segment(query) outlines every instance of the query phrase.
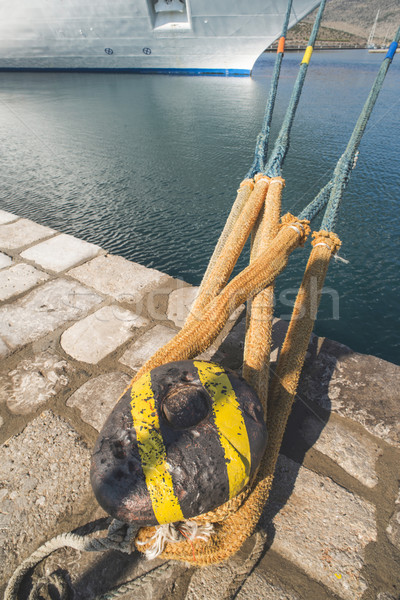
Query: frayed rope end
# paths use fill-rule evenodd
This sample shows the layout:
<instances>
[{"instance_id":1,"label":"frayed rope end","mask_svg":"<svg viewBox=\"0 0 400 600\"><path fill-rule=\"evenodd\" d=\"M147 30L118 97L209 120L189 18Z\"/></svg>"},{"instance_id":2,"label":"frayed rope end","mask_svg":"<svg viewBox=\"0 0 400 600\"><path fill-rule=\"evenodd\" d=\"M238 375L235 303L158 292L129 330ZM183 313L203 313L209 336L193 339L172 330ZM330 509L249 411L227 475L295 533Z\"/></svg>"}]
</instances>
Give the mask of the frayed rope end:
<instances>
[{"instance_id":1,"label":"frayed rope end","mask_svg":"<svg viewBox=\"0 0 400 600\"><path fill-rule=\"evenodd\" d=\"M214 532L214 528L211 523L201 524L188 520L189 521L159 525L152 537L144 542L136 541L136 545L143 546L153 542L151 546L144 552L147 559L152 560L159 556L164 550L167 543L177 543L186 540L192 542L196 540L200 540L207 541Z\"/></svg>"}]
</instances>

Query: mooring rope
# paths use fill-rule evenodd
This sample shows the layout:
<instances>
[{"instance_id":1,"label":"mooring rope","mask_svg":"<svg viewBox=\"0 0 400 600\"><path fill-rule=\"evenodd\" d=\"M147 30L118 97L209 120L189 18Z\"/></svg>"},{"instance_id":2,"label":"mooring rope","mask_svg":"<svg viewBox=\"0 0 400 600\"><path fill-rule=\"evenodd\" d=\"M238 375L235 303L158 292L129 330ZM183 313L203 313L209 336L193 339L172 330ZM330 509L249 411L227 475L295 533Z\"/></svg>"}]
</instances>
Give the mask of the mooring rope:
<instances>
[{"instance_id":1,"label":"mooring rope","mask_svg":"<svg viewBox=\"0 0 400 600\"><path fill-rule=\"evenodd\" d=\"M240 216L251 196L252 190L249 183L257 172L256 168L260 166L260 172L271 171L272 176L280 176L282 167L290 142L290 132L302 91L313 48L320 26L325 6L327 0L322 0L313 27L294 87L289 105L271 158L268 164L273 163L277 168L273 169L268 166L264 169L264 158L267 152L271 122L276 96L281 65L284 52L284 40L286 36L293 1L289 0L276 57L271 89L267 103L262 128L256 143L255 157L251 168L248 174L241 184L236 198L202 280L194 305L188 318L189 322L194 315L198 315L205 303L205 284L209 282L210 274L215 267L220 255ZM253 240L257 235L258 225L254 231Z\"/></svg>"},{"instance_id":2,"label":"mooring rope","mask_svg":"<svg viewBox=\"0 0 400 600\"><path fill-rule=\"evenodd\" d=\"M342 197L350 175L354 162L355 155L360 143L367 124L389 68L392 62L400 37L400 26L386 56L383 61L373 86L357 122L347 147L338 164L335 170L333 186L330 195L325 214L321 226L322 229L334 230Z\"/></svg>"},{"instance_id":3,"label":"mooring rope","mask_svg":"<svg viewBox=\"0 0 400 600\"><path fill-rule=\"evenodd\" d=\"M344 152L337 163L332 177L328 184L323 188L312 202L300 213L299 218L311 220L326 206L326 211L320 228L324 230L333 231L335 227L342 198L353 168L361 140L375 104L384 82L386 75L394 57L400 40L400 27L399 27L386 55L383 60L376 78L354 128L346 148Z\"/></svg>"},{"instance_id":4,"label":"mooring rope","mask_svg":"<svg viewBox=\"0 0 400 600\"><path fill-rule=\"evenodd\" d=\"M106 527L96 523L90 523L85 526L85 529L89 528L90 532L85 535L79 535L71 532L58 535L53 538L41 546L19 565L11 578L5 591L4 600L17 600L17 592L22 580L28 572L31 569L45 558L58 549L69 547L78 551L95 552L100 552L110 550L118 550L125 553L131 553L134 549L134 539L137 533L138 527L128 525L114 518L108 527L107 536L102 538L96 537L92 537L92 533ZM42 582L39 582L39 587L42 587Z\"/></svg>"},{"instance_id":5,"label":"mooring rope","mask_svg":"<svg viewBox=\"0 0 400 600\"><path fill-rule=\"evenodd\" d=\"M269 360L272 337L274 282L248 301L248 307L243 364L243 376L250 385L255 389L263 407L265 418L267 411L268 383L269 375ZM279 231L279 223L281 212L281 199L285 180L279 177L270 180L264 208L261 214L261 219L251 250L250 265L266 250Z\"/></svg>"},{"instance_id":6,"label":"mooring rope","mask_svg":"<svg viewBox=\"0 0 400 600\"><path fill-rule=\"evenodd\" d=\"M320 231L313 234L313 245L296 301L271 387L267 418L269 430L268 446L252 489L241 494L241 502L234 512L227 510L227 518L219 523L216 533L209 541L198 539L173 544L169 543L162 555L165 559L178 559L198 565L214 563L224 560L238 550L248 536L255 530L270 490L281 442L296 391L329 262L340 246L340 241L331 230L336 221L340 203L361 138L397 47L400 36L400 27L381 67L370 94L355 127L345 152L339 160L332 179L300 215L313 217L327 204L326 213ZM277 275L283 270L292 251L304 242L309 232L308 219L285 215L279 230L266 247L262 248L250 265L227 284L232 258L222 245L221 254L224 258L217 267L224 273L224 285L201 306L199 322L188 322L176 336L148 360L133 381L154 367L170 361L194 357L211 344L232 312L242 303L273 283ZM57 536L39 548L19 566L10 580L3 600L16 600L19 586L27 572L56 549L68 546L77 550L100 551L115 549L126 552L134 551L134 543L141 542L145 547L154 534L154 527L141 528L136 536L136 528L115 520L111 524L106 538L83 536L72 533ZM135 590L145 582L170 569L171 565L165 564L97 598L96 600L113 600ZM238 570L227 592L231 597L237 587L262 554L266 538L262 533L245 563L245 569ZM67 594L65 584L53 574L53 582L61 598ZM276 168L281 168L287 148L279 145ZM31 600L36 598L45 584L44 580L39 580L30 596ZM311 281L317 281L317 298L312 298ZM268 193L269 183L263 187L264 198ZM286 132L290 130L289 119L285 126ZM253 184L248 184L250 197ZM232 246L233 256L238 251ZM243 247L241 239L237 245ZM247 214L253 214L249 207Z\"/></svg>"},{"instance_id":7,"label":"mooring rope","mask_svg":"<svg viewBox=\"0 0 400 600\"><path fill-rule=\"evenodd\" d=\"M201 320L203 311L209 302L219 294L228 281L230 276L248 238L256 222L261 209L264 203L269 184L269 179L264 177L257 181L246 203L243 207L239 215L223 245L215 262L203 283L185 324Z\"/></svg>"},{"instance_id":8,"label":"mooring rope","mask_svg":"<svg viewBox=\"0 0 400 600\"><path fill-rule=\"evenodd\" d=\"M87 524L84 529L91 529L90 533L83 535L72 533L61 534L53 538L41 546L17 568L9 582L4 595L4 600L17 600L19 588L25 575L35 566L55 551L64 548L72 548L78 551L95 552L102 552L110 550L116 550L129 554L136 550L134 542L138 527L130 526L114 518L108 528L107 537L92 537L92 532L105 528L96 522ZM171 563L164 563L130 581L124 583L99 596L94 597L93 600L116 600L130 591L138 591L141 587L162 574L166 575L172 568ZM69 600L70 585L62 573L55 572L34 582L27 600L40 600L42 588L48 588L49 583L57 590L58 600Z\"/></svg>"},{"instance_id":9,"label":"mooring rope","mask_svg":"<svg viewBox=\"0 0 400 600\"><path fill-rule=\"evenodd\" d=\"M326 2L326 0L322 0L310 36L309 41L299 68L299 72L295 83L291 97L281 128L270 157L263 171L266 175L272 177L281 176L283 164L290 145L290 135L296 112L300 99L314 46L321 22Z\"/></svg>"},{"instance_id":10,"label":"mooring rope","mask_svg":"<svg viewBox=\"0 0 400 600\"><path fill-rule=\"evenodd\" d=\"M124 583L116 587L102 595L93 599L96 600L117 600L129 592L136 592L135 598L139 598L140 594L141 594L143 585L159 580L160 575L166 576L167 574L172 573L173 567L171 563L168 562L156 567L130 581Z\"/></svg>"},{"instance_id":11,"label":"mooring rope","mask_svg":"<svg viewBox=\"0 0 400 600\"><path fill-rule=\"evenodd\" d=\"M284 51L284 43L288 27L293 0L289 0L275 61L272 85L267 103L262 127L256 143L255 158L247 176L240 185L237 196L215 248L203 277L197 297L202 295L205 284L237 220L251 193L252 189L250 182L257 172L267 172L264 168L264 160L268 149L270 129ZM273 156L276 162L280 164L279 172L273 173L274 176L281 175L281 167L290 142L289 136L302 90L311 54L319 29L326 1L322 0L309 40L307 48L303 58L283 125L279 136L280 142L275 144Z\"/></svg>"},{"instance_id":12,"label":"mooring rope","mask_svg":"<svg viewBox=\"0 0 400 600\"><path fill-rule=\"evenodd\" d=\"M388 69L397 48L400 31L400 27L394 41L391 45L367 100L355 127L344 155L347 159L346 164L343 158L339 159L335 173L342 173L347 168L346 177L337 180L333 177L310 204L299 216L303 219L313 219L327 203L328 207L320 231L313 234L313 246L295 303L287 332L281 350L277 366L271 384L271 392L268 401L267 419L269 438L264 461L260 468L261 476L266 484L265 491L267 495L272 481L280 444L294 400L309 341L314 325L322 290L330 260L337 252L340 246L340 240L331 232L337 217L341 198L349 178L350 171L355 165L359 144ZM228 600L234 597L242 585L248 573L240 569L235 574L223 599ZM252 569L262 555L266 539L261 537L247 559ZM327 200L331 201L331 208Z\"/></svg>"},{"instance_id":13,"label":"mooring rope","mask_svg":"<svg viewBox=\"0 0 400 600\"><path fill-rule=\"evenodd\" d=\"M263 172L265 156L267 155L271 124L276 98L280 76L282 62L284 54L285 39L287 34L293 0L289 0L281 33L278 44L273 74L270 86L269 98L267 102L261 130L257 137L255 149L255 154L253 163L245 178L252 178L257 172Z\"/></svg>"},{"instance_id":14,"label":"mooring rope","mask_svg":"<svg viewBox=\"0 0 400 600\"><path fill-rule=\"evenodd\" d=\"M198 297L202 294L210 273L214 267L217 260L242 211L243 208L247 202L254 188L254 184L253 179L246 179L241 182L239 189L237 191L237 195L217 243L207 267L198 291Z\"/></svg>"},{"instance_id":15,"label":"mooring rope","mask_svg":"<svg viewBox=\"0 0 400 600\"><path fill-rule=\"evenodd\" d=\"M249 384L253 386L259 396L264 408L265 416L267 411L267 406L269 370L269 358L271 342L273 314L274 282L247 304L246 327L246 335L244 353L243 375ZM276 181L276 176L281 175L283 165L290 143L290 134L301 95L312 52L320 26L326 2L321 2L310 36L307 48L305 52L282 125L271 156L265 168L264 159L267 154L270 126L278 81L273 81L262 129L256 147L256 158L254 164ZM280 214L280 197L283 190L279 192L279 207L273 208L270 203L270 197L267 196L264 208L260 215L252 232L250 264L258 254L260 244L266 247L273 238L274 233L269 224L270 220L276 224ZM286 19L290 18L287 12Z\"/></svg>"},{"instance_id":16,"label":"mooring rope","mask_svg":"<svg viewBox=\"0 0 400 600\"><path fill-rule=\"evenodd\" d=\"M269 368L269 358L271 342L273 313L274 282L247 304L246 331L244 354L243 375L250 385L254 387L263 405L266 415L267 407ZM283 164L290 142L290 133L302 91L312 51L320 26L326 2L322 2L318 11L303 60L300 66L298 75L284 119L270 159L266 168L264 164L264 158L267 154L269 131L277 85L277 80L273 82L262 129L258 138L265 143L261 149L261 142L257 141L255 165L272 177L274 182L280 181L275 177L281 174ZM276 201L271 204L272 196L268 194L265 201L265 205L252 232L250 263L258 256L260 245L265 249L276 233L276 228L280 214L282 189L278 191L279 199L279 207ZM290 13L286 13L287 21Z\"/></svg>"},{"instance_id":17,"label":"mooring rope","mask_svg":"<svg viewBox=\"0 0 400 600\"><path fill-rule=\"evenodd\" d=\"M183 328L175 337L148 360L134 379L138 379L142 374L159 365L176 360L182 360L195 357L209 346L221 330L232 312L250 296L260 291L272 282L276 276L286 266L289 255L295 248L304 243L308 231L306 222L301 223L291 215L285 215L281 229L268 250L262 253L253 264L249 266L236 276L209 304L200 323L194 322ZM83 551L101 551L116 549L126 552L133 551L132 543L137 529L115 519L110 526L106 538L90 538L70 533L57 536L40 547L18 567L10 580L5 593L4 600L17 600L18 589L23 578L28 571L54 551L64 547L69 547ZM207 543L200 538L193 542L182 542L182 545L189 544L190 552L189 562L193 560L193 545ZM149 531L149 537L154 536L154 528L143 528L143 531ZM195 564L201 564L201 561L194 557ZM290 226L294 223L299 225L294 229Z\"/></svg>"}]
</instances>

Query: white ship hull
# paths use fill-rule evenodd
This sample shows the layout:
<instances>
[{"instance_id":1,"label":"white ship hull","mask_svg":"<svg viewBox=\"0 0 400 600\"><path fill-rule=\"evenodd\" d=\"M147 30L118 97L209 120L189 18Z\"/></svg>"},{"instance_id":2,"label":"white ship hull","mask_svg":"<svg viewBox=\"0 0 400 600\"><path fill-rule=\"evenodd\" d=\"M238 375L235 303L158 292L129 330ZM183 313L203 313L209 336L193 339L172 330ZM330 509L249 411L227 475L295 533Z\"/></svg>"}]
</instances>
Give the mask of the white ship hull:
<instances>
[{"instance_id":1,"label":"white ship hull","mask_svg":"<svg viewBox=\"0 0 400 600\"><path fill-rule=\"evenodd\" d=\"M177 72L194 73L249 74L259 55L279 37L286 9L286 0L184 0L158 0L159 4L154 0L95 0L0 0L0 69L45 70L121 70L145 72ZM290 25L294 25L320 3L316 0L294 0Z\"/></svg>"}]
</instances>

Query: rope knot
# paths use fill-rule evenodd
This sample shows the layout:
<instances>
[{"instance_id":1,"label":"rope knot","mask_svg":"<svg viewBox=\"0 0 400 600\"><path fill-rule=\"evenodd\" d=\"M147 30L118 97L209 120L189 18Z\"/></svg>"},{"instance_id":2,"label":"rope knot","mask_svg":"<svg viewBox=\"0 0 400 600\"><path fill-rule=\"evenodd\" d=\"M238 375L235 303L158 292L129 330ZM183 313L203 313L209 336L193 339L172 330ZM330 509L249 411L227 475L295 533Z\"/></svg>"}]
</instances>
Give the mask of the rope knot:
<instances>
[{"instance_id":1,"label":"rope knot","mask_svg":"<svg viewBox=\"0 0 400 600\"><path fill-rule=\"evenodd\" d=\"M299 234L300 238L299 242L300 246L303 246L311 230L309 226L309 220L299 219L290 213L286 213L281 219L280 228L287 226L295 230Z\"/></svg>"},{"instance_id":2,"label":"rope knot","mask_svg":"<svg viewBox=\"0 0 400 600\"><path fill-rule=\"evenodd\" d=\"M317 232L313 232L312 237L313 237L312 244L313 247L324 244L330 249L332 254L336 254L341 246L341 241L335 233L324 230Z\"/></svg>"},{"instance_id":3,"label":"rope knot","mask_svg":"<svg viewBox=\"0 0 400 600\"><path fill-rule=\"evenodd\" d=\"M189 541L192 546L192 550L194 555L193 541L200 540L207 542L214 531L214 526L210 523L199 524L194 521L188 520L183 522L163 524L153 528L155 534L142 540L138 539L135 542L136 546L143 552L150 561L156 558L164 551L166 544L171 543L175 544L180 542ZM196 561L195 555L194 560Z\"/></svg>"}]
</instances>

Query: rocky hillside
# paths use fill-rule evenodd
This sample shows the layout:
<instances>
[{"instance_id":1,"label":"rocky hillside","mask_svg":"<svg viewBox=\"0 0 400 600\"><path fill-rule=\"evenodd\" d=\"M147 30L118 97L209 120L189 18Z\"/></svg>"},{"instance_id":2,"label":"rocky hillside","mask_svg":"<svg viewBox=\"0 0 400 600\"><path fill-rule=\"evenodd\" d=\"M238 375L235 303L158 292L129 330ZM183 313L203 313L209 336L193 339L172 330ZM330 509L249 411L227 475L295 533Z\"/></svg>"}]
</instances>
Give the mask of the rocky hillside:
<instances>
[{"instance_id":1,"label":"rocky hillside","mask_svg":"<svg viewBox=\"0 0 400 600\"><path fill-rule=\"evenodd\" d=\"M380 11L376 29L375 38L375 42L383 42L386 36L391 39L400 25L400 0L328 0L324 15L323 26L367 39L369 35L375 19L378 9ZM311 15L304 21L308 22L313 15Z\"/></svg>"},{"instance_id":2,"label":"rocky hillside","mask_svg":"<svg viewBox=\"0 0 400 600\"><path fill-rule=\"evenodd\" d=\"M331 27L321 26L318 35L317 41L315 47L318 48L362 48L366 46L367 39L363 36L357 35ZM301 22L289 31L286 44L285 46L287 50L301 48L305 47L311 32L313 24L311 20L308 19ZM277 42L270 48L276 48Z\"/></svg>"},{"instance_id":3,"label":"rocky hillside","mask_svg":"<svg viewBox=\"0 0 400 600\"><path fill-rule=\"evenodd\" d=\"M325 10L322 25L319 32L315 48L356 48L365 47L379 9L379 14L374 37L374 44L379 45L385 42L389 44L400 24L400 0L328 0ZM291 29L287 37L286 49L295 49L305 47L310 34L317 9L295 27ZM270 50L276 48L277 42L271 46Z\"/></svg>"}]
</instances>

